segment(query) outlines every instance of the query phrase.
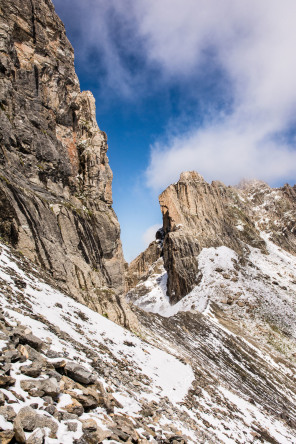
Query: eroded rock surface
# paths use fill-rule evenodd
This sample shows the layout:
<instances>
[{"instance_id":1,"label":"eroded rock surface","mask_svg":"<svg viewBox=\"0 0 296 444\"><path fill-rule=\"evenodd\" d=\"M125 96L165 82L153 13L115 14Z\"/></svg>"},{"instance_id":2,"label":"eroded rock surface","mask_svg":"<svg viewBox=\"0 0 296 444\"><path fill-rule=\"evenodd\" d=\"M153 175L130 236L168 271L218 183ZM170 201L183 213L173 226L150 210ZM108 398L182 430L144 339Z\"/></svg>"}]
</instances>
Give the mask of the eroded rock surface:
<instances>
[{"instance_id":1,"label":"eroded rock surface","mask_svg":"<svg viewBox=\"0 0 296 444\"><path fill-rule=\"evenodd\" d=\"M170 186L159 196L159 200L163 217L163 240L151 244L148 249L132 262L129 271L129 281L133 283L143 281L148 277L147 272L148 268L153 269L153 261L144 259L153 257L155 264L158 258L163 257L164 267L167 273L167 294L172 304L176 303L186 296L200 283L202 278L201 269L198 262L198 257L203 249L225 247L231 249L236 255L241 265L246 265L248 256L252 248L258 249L264 254L268 253L265 241L261 234L263 231L273 243L291 253L296 254L296 238L295 233L296 211L295 187L287 185L279 189L273 189L263 182L256 181L246 182L237 187L225 186L222 182L215 181L210 184L205 181L201 175L193 171L182 173L178 182ZM149 267L143 266L146 261Z\"/></svg>"},{"instance_id":2,"label":"eroded rock surface","mask_svg":"<svg viewBox=\"0 0 296 444\"><path fill-rule=\"evenodd\" d=\"M122 301L118 298L124 291L124 262L120 238L120 228L112 206L112 173L108 163L106 134L99 130L96 120L94 98L90 92L81 92L75 71L73 50L65 34L64 26L56 14L51 0L2 0L0 11L0 33L1 37L0 60L0 235L30 259L50 272L61 287L86 304L122 324L128 323Z\"/></svg>"}]
</instances>

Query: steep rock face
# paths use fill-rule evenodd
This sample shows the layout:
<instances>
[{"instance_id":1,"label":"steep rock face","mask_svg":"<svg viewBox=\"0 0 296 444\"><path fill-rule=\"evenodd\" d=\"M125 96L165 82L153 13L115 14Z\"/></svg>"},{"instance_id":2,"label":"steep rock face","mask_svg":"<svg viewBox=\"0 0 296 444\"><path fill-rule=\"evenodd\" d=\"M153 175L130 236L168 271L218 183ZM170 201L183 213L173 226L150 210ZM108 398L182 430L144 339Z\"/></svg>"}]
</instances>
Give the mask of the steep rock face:
<instances>
[{"instance_id":1,"label":"steep rock face","mask_svg":"<svg viewBox=\"0 0 296 444\"><path fill-rule=\"evenodd\" d=\"M1 123L0 146L0 236L10 242L26 256L49 271L62 287L81 301L121 323L126 323L125 311L118 296L124 292L124 262L120 239L120 228L112 206L112 173L108 163L106 134L97 128L94 99L90 92L80 92L79 82L75 73L73 49L66 37L63 24L56 14L50 0L1 0L0 23L1 44L0 51L0 107Z\"/></svg>"},{"instance_id":2,"label":"steep rock face","mask_svg":"<svg viewBox=\"0 0 296 444\"><path fill-rule=\"evenodd\" d=\"M264 242L261 238L254 222L250 219L246 206L235 189L226 186L220 182L209 184L196 172L181 173L180 180L175 184L170 186L160 195L159 200L163 217L163 229L165 234L163 246L164 266L168 273L168 294L172 303L177 302L192 290L194 286L198 284L200 277L198 271L198 263L196 259L202 248L226 246L232 249L242 256L246 248L245 244L264 249ZM241 232L239 220L243 222L246 228Z\"/></svg>"},{"instance_id":3,"label":"steep rock face","mask_svg":"<svg viewBox=\"0 0 296 444\"><path fill-rule=\"evenodd\" d=\"M152 242L151 242L147 249L142 253L134 260L129 264L127 276L127 285L129 289L134 287L138 284L139 280L145 280L149 275L151 267L153 267L158 258L162 256L162 241L157 240Z\"/></svg>"},{"instance_id":4,"label":"steep rock face","mask_svg":"<svg viewBox=\"0 0 296 444\"><path fill-rule=\"evenodd\" d=\"M163 264L167 274L167 294L172 305L177 303L199 285L203 278L202 271L198 258L203 249L224 247L231 250L237 259L233 259L237 272L250 264L249 256L254 247L264 255L269 254L265 238L277 246L292 254L296 254L296 211L295 188L288 185L278 189L273 189L263 182L257 181L243 182L237 187L226 186L222 183L216 181L209 184L197 172L186 172L181 174L180 179L176 184L171 185L160 195L159 200L163 217L163 233L162 248L158 250L158 255L155 259L155 263L163 256ZM134 260L130 267L129 275L137 265L137 272L133 274L142 282L147 278L147 271L138 266L146 256L150 256L151 244L147 250ZM153 265L148 263L151 271L150 276L155 272ZM130 300L135 300L135 294ZM216 267L218 272L223 270ZM234 275L233 279L238 280Z\"/></svg>"}]
</instances>

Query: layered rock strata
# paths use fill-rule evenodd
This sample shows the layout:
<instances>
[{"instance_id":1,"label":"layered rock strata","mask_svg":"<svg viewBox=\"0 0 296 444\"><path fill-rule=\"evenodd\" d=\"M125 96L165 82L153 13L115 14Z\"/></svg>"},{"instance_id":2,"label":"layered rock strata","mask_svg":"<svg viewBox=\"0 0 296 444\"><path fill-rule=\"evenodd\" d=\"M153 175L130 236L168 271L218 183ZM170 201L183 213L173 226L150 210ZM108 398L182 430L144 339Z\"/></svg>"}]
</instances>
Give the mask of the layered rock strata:
<instances>
[{"instance_id":1,"label":"layered rock strata","mask_svg":"<svg viewBox=\"0 0 296 444\"><path fill-rule=\"evenodd\" d=\"M189 293L194 287L198 285L202 278L197 257L204 248L227 247L236 253L242 266L246 261L250 247L260 249L263 253L267 253L265 241L260 235L263 230L272 242L291 253L296 254L296 238L295 234L296 210L295 187L287 185L279 189L273 189L263 182L256 181L246 182L237 187L226 186L220 182L216 181L209 184L197 172L186 172L181 174L180 179L177 183L169 186L159 197L163 220L161 248L156 248L157 241L151 244L146 251L133 261L130 267L129 275L130 282L136 277L140 280L146 280L148 268L155 273L152 263L157 261L159 257L163 256L164 267L167 273L167 294L172 304L176 303ZM151 251L154 261L148 261L149 267L143 267L143 258L151 257Z\"/></svg>"},{"instance_id":2,"label":"layered rock strata","mask_svg":"<svg viewBox=\"0 0 296 444\"><path fill-rule=\"evenodd\" d=\"M0 59L0 116L1 121L0 144L0 235L30 259L50 272L63 289L91 307L121 323L127 323L123 303L119 297L124 291L124 262L120 238L120 227L112 207L112 173L108 163L106 134L98 129L95 114L95 102L91 92L81 92L75 71L73 50L66 36L64 27L50 0L2 0L0 7L0 32L1 36Z\"/></svg>"}]
</instances>

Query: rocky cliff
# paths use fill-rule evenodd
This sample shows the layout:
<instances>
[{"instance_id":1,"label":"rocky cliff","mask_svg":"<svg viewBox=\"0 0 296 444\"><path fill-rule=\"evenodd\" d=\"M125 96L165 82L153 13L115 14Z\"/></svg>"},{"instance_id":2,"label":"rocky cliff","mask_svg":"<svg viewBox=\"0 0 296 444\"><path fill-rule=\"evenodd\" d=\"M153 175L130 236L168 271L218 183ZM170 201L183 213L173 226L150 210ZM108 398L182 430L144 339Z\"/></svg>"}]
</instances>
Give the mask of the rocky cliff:
<instances>
[{"instance_id":1,"label":"rocky cliff","mask_svg":"<svg viewBox=\"0 0 296 444\"><path fill-rule=\"evenodd\" d=\"M131 263L129 269L129 285L128 300L145 310L167 316L171 316L181 311L207 312L214 303L226 314L240 323L244 322L243 328L252 328L265 342L283 350L292 358L295 348L296 317L295 313L296 267L296 235L295 188L288 185L274 190L261 181L244 182L237 187L226 186L220 182L209 184L196 172L182 173L178 182L168 187L159 197L163 218L163 228L158 231L158 239L151 243L147 250Z\"/></svg>"},{"instance_id":2,"label":"rocky cliff","mask_svg":"<svg viewBox=\"0 0 296 444\"><path fill-rule=\"evenodd\" d=\"M164 267L167 272L167 294L172 304L179 301L198 285L201 279L198 257L203 248L214 248L225 246L236 253L241 263L245 262L251 248L256 248L267 255L266 243L261 234L266 233L271 241L292 254L296 254L296 234L295 230L296 216L296 208L295 187L287 185L280 189L273 189L263 182L257 181L243 182L237 187L226 186L218 180L209 184L195 171L182 173L178 182L170 186L159 196L159 200L163 217L163 228L158 233L158 238L162 232L162 238L150 244L147 250L131 263L129 274L131 280L143 279L144 274L158 258L163 256ZM152 257L148 262L146 268L142 266L143 258Z\"/></svg>"},{"instance_id":3,"label":"rocky cliff","mask_svg":"<svg viewBox=\"0 0 296 444\"><path fill-rule=\"evenodd\" d=\"M64 26L56 14L51 0L2 0L0 4L0 117L0 233L2 238L10 243L27 257L50 272L59 285L80 301L123 324L127 322L124 305L120 297L124 290L124 262L120 238L120 228L112 206L112 173L108 164L106 134L98 129L96 120L94 98L90 92L81 92L75 71L73 50L65 34Z\"/></svg>"}]
</instances>

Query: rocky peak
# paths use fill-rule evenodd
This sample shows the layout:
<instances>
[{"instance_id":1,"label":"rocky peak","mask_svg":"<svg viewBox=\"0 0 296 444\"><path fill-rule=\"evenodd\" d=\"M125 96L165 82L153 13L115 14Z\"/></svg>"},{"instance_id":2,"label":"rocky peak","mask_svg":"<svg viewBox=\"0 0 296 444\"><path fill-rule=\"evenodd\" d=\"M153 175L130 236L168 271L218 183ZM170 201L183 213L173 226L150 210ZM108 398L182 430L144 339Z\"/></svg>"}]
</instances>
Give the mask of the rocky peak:
<instances>
[{"instance_id":1,"label":"rocky peak","mask_svg":"<svg viewBox=\"0 0 296 444\"><path fill-rule=\"evenodd\" d=\"M163 229L164 237L161 244L162 248L157 257L153 256L156 264L159 257L163 257L163 264L167 274L167 294L172 304L176 303L186 296L198 285L202 278L199 263L198 257L203 249L225 247L230 248L238 257L244 264L252 248L256 248L267 254L266 243L260 232L265 232L274 243L292 253L296 253L295 220L295 187L286 186L278 189L273 189L263 182L256 180L242 182L236 187L225 186L221 181L215 181L210 184L205 181L201 175L193 171L182 173L178 182L169 186L159 197L160 204L163 217ZM139 265L139 257L133 261L129 272L143 280L144 275ZM147 250L141 255L141 259L151 256L151 252L156 252L155 248L152 243ZM149 265L150 273L155 272L150 260ZM147 279L147 268L144 274Z\"/></svg>"},{"instance_id":2,"label":"rocky peak","mask_svg":"<svg viewBox=\"0 0 296 444\"><path fill-rule=\"evenodd\" d=\"M0 58L0 116L1 120L0 149L0 235L35 263L49 271L63 289L93 308L122 323L127 323L125 303L118 297L124 293L124 281L125 266L120 239L120 228L112 207L112 173L108 163L106 134L99 129L96 120L94 98L90 92L81 92L75 71L73 49L66 36L64 27L50 0L2 0L1 5L0 28L1 37Z\"/></svg>"},{"instance_id":3,"label":"rocky peak","mask_svg":"<svg viewBox=\"0 0 296 444\"><path fill-rule=\"evenodd\" d=\"M197 172L186 172L181 174L180 179L176 184L170 186L160 195L159 200L163 217L163 226L165 234L163 245L164 266L168 273L168 294L172 302L176 302L190 292L194 286L198 284L198 263L196 259L202 248L226 246L236 251L239 255L243 255L246 248L245 244L256 246L264 249L264 242L261 238L255 224L251 219L242 198L234 188L226 187L223 183L216 181L209 184ZM242 223L245 228L241 229Z\"/></svg>"}]
</instances>

